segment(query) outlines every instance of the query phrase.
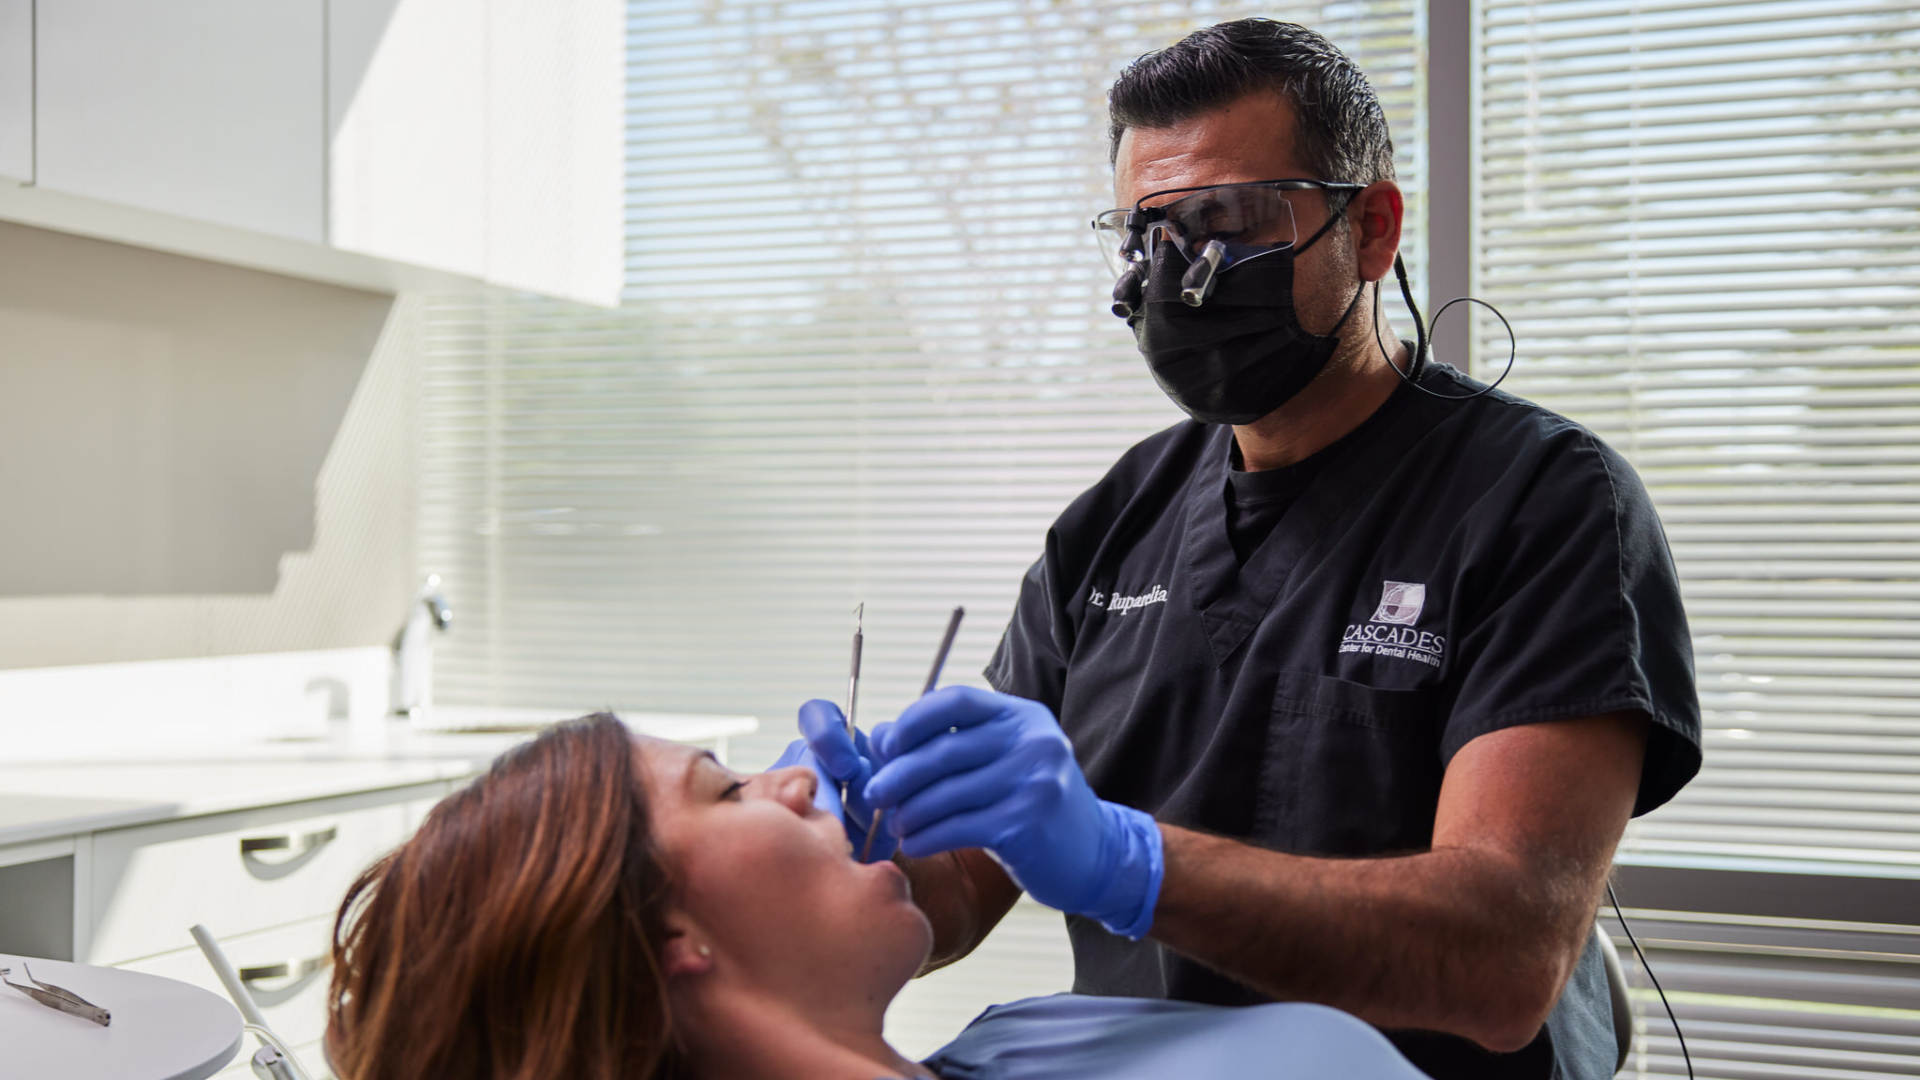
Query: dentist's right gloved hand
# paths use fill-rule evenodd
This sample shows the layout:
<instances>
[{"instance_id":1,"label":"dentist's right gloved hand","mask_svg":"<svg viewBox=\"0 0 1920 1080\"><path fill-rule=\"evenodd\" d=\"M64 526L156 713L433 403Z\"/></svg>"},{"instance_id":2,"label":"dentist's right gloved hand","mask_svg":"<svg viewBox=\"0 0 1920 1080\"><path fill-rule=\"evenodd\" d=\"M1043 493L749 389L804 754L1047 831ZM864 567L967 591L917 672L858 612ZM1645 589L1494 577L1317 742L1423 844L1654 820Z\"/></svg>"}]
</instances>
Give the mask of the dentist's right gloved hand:
<instances>
[{"instance_id":1,"label":"dentist's right gloved hand","mask_svg":"<svg viewBox=\"0 0 1920 1080\"><path fill-rule=\"evenodd\" d=\"M1098 798L1087 784L1068 740L1049 709L1037 702L969 687L947 687L917 700L894 722L876 726L871 741L883 765L865 787L866 801L887 811L882 829L900 837L901 850L916 859L951 849L986 848L1037 901L1065 912L1093 917L1114 933L1137 939L1150 929L1164 871L1161 834L1151 815Z\"/></svg>"}]
</instances>

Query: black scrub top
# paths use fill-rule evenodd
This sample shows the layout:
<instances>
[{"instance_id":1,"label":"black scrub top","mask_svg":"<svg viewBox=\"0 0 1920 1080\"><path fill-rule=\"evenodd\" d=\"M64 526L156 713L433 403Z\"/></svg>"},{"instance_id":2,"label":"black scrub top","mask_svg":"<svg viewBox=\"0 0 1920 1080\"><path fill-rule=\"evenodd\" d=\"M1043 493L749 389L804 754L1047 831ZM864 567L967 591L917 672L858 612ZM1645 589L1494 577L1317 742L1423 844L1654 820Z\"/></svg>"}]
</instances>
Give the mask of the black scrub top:
<instances>
[{"instance_id":1,"label":"black scrub top","mask_svg":"<svg viewBox=\"0 0 1920 1080\"><path fill-rule=\"evenodd\" d=\"M1351 434L1288 470L1237 476L1232 428L1184 421L1139 443L1056 520L985 676L996 690L1044 702L1057 714L1093 789L1103 798L1147 811L1161 821L1304 856L1357 857L1427 850L1446 764L1472 738L1512 726L1638 709L1652 720L1635 815L1667 802L1700 768L1700 725L1688 631L1665 535L1639 478L1621 457L1578 424L1498 390L1467 401L1442 401L1404 385ZM1535 1045L1512 1055L1490 1055L1463 1039L1431 1032L1387 1032L1415 1064L1436 1077L1609 1077L1615 1056L1609 1006L1598 954L1590 948ZM1129 941L1084 918L1069 917L1078 992L1247 1005L1267 997L1151 940ZM1482 386L1446 365L1427 363L1416 377L1436 394L1465 395Z\"/></svg>"}]
</instances>

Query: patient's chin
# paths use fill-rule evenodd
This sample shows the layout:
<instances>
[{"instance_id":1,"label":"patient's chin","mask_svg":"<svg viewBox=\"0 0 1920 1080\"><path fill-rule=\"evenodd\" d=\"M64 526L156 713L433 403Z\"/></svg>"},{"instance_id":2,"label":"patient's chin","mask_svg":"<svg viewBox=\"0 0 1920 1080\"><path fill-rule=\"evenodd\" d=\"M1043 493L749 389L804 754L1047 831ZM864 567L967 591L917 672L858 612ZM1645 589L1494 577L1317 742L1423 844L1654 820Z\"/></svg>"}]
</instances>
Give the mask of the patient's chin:
<instances>
[{"instance_id":1,"label":"patient's chin","mask_svg":"<svg viewBox=\"0 0 1920 1080\"><path fill-rule=\"evenodd\" d=\"M861 890L857 948L862 949L885 970L897 973L899 982L889 990L895 992L920 970L932 949L933 933L926 916L913 902L908 879L898 866L889 861L858 867L866 888Z\"/></svg>"},{"instance_id":2,"label":"patient's chin","mask_svg":"<svg viewBox=\"0 0 1920 1080\"><path fill-rule=\"evenodd\" d=\"M911 909L910 919L903 919L898 937L892 942L886 958L895 977L888 988L886 996L889 1000L919 973L931 952L933 941L931 926L917 907Z\"/></svg>"}]
</instances>

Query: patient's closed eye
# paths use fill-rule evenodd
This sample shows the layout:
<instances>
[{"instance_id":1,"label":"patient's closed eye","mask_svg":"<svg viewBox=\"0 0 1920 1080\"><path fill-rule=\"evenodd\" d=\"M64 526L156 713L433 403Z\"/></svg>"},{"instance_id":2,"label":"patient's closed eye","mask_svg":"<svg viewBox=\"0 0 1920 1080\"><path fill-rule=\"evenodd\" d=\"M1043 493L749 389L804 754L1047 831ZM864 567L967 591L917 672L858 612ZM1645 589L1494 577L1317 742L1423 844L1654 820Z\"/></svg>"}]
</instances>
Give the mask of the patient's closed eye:
<instances>
[{"instance_id":1,"label":"patient's closed eye","mask_svg":"<svg viewBox=\"0 0 1920 1080\"><path fill-rule=\"evenodd\" d=\"M745 787L745 781L740 781L736 780L729 785L721 792L720 799L733 799L737 800L740 792Z\"/></svg>"}]
</instances>

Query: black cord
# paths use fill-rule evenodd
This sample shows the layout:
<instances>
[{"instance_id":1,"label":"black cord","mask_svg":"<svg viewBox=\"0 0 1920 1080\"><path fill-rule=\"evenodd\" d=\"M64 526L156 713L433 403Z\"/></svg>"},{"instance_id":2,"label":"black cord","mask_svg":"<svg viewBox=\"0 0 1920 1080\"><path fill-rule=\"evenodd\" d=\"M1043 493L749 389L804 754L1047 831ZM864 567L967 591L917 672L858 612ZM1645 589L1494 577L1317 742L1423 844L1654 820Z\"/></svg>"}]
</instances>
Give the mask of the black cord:
<instances>
[{"instance_id":1,"label":"black cord","mask_svg":"<svg viewBox=\"0 0 1920 1080\"><path fill-rule=\"evenodd\" d=\"M1380 337L1378 311L1378 285L1376 281L1376 314L1372 321L1376 342L1389 364L1402 379L1415 389L1438 399L1460 401L1469 400L1492 391L1511 373L1517 354L1517 339L1512 327L1501 312L1491 303L1469 296L1455 298L1442 306L1433 316L1433 324L1451 306L1463 302L1479 304L1495 314L1509 334L1510 350L1508 363L1499 378L1479 391L1464 395L1446 395L1428 389L1414 380L1411 373L1417 373L1429 355L1428 329L1415 302L1402 258L1396 253L1394 271L1406 305L1413 318L1416 335L1415 353L1407 371L1402 371L1392 358Z\"/></svg>"},{"instance_id":2,"label":"black cord","mask_svg":"<svg viewBox=\"0 0 1920 1080\"><path fill-rule=\"evenodd\" d=\"M1654 974L1625 917L1610 881L1606 885L1608 897L1642 967L1658 994L1676 1034L1683 1056L1689 1080L1693 1080L1694 1074L1690 1057L1683 1034L1662 987Z\"/></svg>"}]
</instances>

